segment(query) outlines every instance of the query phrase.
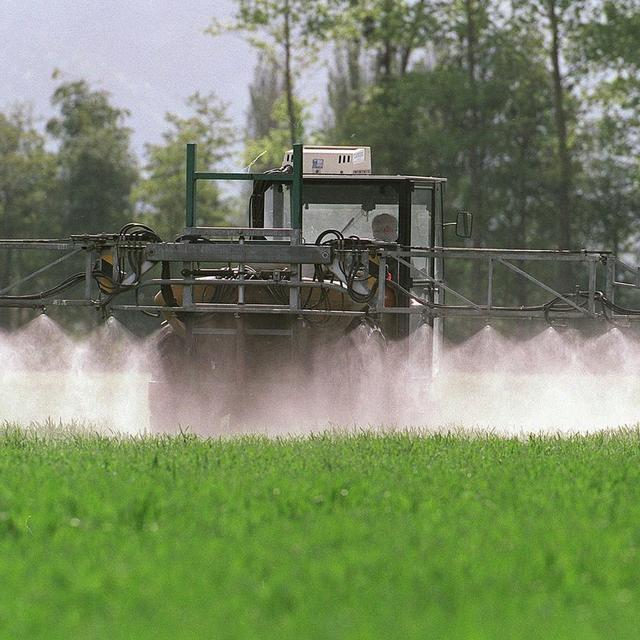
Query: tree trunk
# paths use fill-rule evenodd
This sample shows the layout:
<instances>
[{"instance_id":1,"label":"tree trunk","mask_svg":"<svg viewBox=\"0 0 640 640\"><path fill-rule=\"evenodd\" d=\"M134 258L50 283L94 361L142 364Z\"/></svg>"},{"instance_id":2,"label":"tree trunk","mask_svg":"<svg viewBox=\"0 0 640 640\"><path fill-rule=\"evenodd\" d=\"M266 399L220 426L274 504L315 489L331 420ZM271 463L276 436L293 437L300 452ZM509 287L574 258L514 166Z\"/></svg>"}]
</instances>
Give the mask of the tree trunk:
<instances>
[{"instance_id":1,"label":"tree trunk","mask_svg":"<svg viewBox=\"0 0 640 640\"><path fill-rule=\"evenodd\" d=\"M425 0L419 0L414 8L413 20L405 45L402 49L399 74L403 77L406 73L411 55L418 43L416 41L419 28L422 21L425 7Z\"/></svg>"},{"instance_id":2,"label":"tree trunk","mask_svg":"<svg viewBox=\"0 0 640 640\"><path fill-rule=\"evenodd\" d=\"M347 48L347 72L348 76L347 80L349 89L349 99L354 101L356 104L360 104L362 91L360 59L360 44L357 40L352 43L348 43Z\"/></svg>"},{"instance_id":3,"label":"tree trunk","mask_svg":"<svg viewBox=\"0 0 640 640\"><path fill-rule=\"evenodd\" d=\"M379 74L385 79L390 79L392 72L392 45L389 39L386 39L384 45L384 46L380 55L379 70L380 68Z\"/></svg>"},{"instance_id":4,"label":"tree trunk","mask_svg":"<svg viewBox=\"0 0 640 640\"><path fill-rule=\"evenodd\" d=\"M478 139L482 119L480 113L477 74L477 37L475 7L474 0L465 0L466 26L466 54L467 76L470 92L470 115L471 131L469 131L470 144L468 148L468 163L470 186L470 196L474 205L475 220L472 229L471 245L475 247L482 246L482 238L480 221L483 214L484 202L481 150L479 146ZM483 285L483 273L479 270L474 268L472 276L472 286L474 291L480 291Z\"/></svg>"},{"instance_id":5,"label":"tree trunk","mask_svg":"<svg viewBox=\"0 0 640 640\"><path fill-rule=\"evenodd\" d=\"M476 211L480 213L483 207L483 200L481 154L476 137L481 127L481 120L478 101L477 64L477 36L473 0L465 0L466 24L466 52L467 74L471 96L470 109L470 120L471 124L470 141L468 161L471 192ZM474 247L479 245L481 238L479 224L473 224L473 240Z\"/></svg>"},{"instance_id":6,"label":"tree trunk","mask_svg":"<svg viewBox=\"0 0 640 640\"><path fill-rule=\"evenodd\" d=\"M395 53L395 48L390 34L386 33L381 51L379 53L377 75L385 79L390 79L393 74L393 64ZM381 19L385 24L393 10L393 0L387 0L384 4Z\"/></svg>"},{"instance_id":7,"label":"tree trunk","mask_svg":"<svg viewBox=\"0 0 640 640\"><path fill-rule=\"evenodd\" d=\"M554 106L554 116L556 128L560 183L557 190L559 234L559 244L561 249L571 249L571 217L572 171L567 136L567 120L564 102L564 91L563 80L560 65L560 41L558 17L556 10L558 0L547 0L548 17L551 31L551 42L550 55L552 67L552 71Z\"/></svg>"},{"instance_id":8,"label":"tree trunk","mask_svg":"<svg viewBox=\"0 0 640 640\"><path fill-rule=\"evenodd\" d=\"M515 197L518 219L518 223L516 228L514 248L523 249L528 248L527 206L527 183L525 169L519 169L515 188L516 192ZM529 292L527 287L523 286L521 281L516 274L511 274L512 278L510 290L514 291L516 295L517 304L524 306L528 303L528 296ZM528 141L526 135L520 142L519 146L518 163L520 167L525 167L527 162Z\"/></svg>"},{"instance_id":9,"label":"tree trunk","mask_svg":"<svg viewBox=\"0 0 640 640\"><path fill-rule=\"evenodd\" d=\"M291 144L298 142L297 138L298 128L294 98L294 92L291 65L291 52L290 7L289 0L285 0L283 9L284 17L284 38L285 60L285 89Z\"/></svg>"}]
</instances>

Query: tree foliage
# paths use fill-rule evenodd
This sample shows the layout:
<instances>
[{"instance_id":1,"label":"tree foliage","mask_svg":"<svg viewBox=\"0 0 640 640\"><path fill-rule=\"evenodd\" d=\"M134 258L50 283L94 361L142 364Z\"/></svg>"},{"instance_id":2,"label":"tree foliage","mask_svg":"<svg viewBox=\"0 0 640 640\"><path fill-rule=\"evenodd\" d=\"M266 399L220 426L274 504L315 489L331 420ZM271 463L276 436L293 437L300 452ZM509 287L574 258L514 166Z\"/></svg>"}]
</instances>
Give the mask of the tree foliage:
<instances>
[{"instance_id":1,"label":"tree foliage","mask_svg":"<svg viewBox=\"0 0 640 640\"><path fill-rule=\"evenodd\" d=\"M135 189L134 198L138 210L144 220L166 239L171 239L184 228L185 200L185 150L188 143L194 142L198 144L198 167L202 170L215 170L227 158L230 146L235 139L235 132L226 113L226 106L213 95L203 95L196 93L186 100L191 112L190 116L184 117L169 113L165 116L167 127L161 143L146 145L147 160L144 167L145 177ZM198 224L207 225L223 224L228 213L222 201L219 188L214 182L203 182L198 185Z\"/></svg>"},{"instance_id":2,"label":"tree foliage","mask_svg":"<svg viewBox=\"0 0 640 640\"><path fill-rule=\"evenodd\" d=\"M336 10L340 4L339 0L317 0L313 2L306 0L236 0L236 9L232 21L225 25L214 19L207 32L215 36L225 31L234 31L244 34L249 42L258 52L261 62L278 70L281 80L287 124L289 145L301 140L303 135L303 124L302 99L296 93L296 82L299 75L313 64L318 49L326 40L336 20Z\"/></svg>"},{"instance_id":3,"label":"tree foliage","mask_svg":"<svg viewBox=\"0 0 640 640\"><path fill-rule=\"evenodd\" d=\"M288 107L284 80L278 65L273 60L263 59L256 66L253 81L249 89L250 95L250 103L247 118L247 128L244 143L244 164L253 171L261 171L281 166L284 151L291 147L291 133ZM304 139L304 106L296 100L295 110L299 118L297 126L299 139Z\"/></svg>"},{"instance_id":4,"label":"tree foliage","mask_svg":"<svg viewBox=\"0 0 640 640\"><path fill-rule=\"evenodd\" d=\"M62 230L53 199L55 192L56 163L54 154L46 149L45 138L36 128L30 108L26 105L18 105L6 113L0 113L0 235L4 238L19 238L44 236L58 237ZM22 252L4 250L0 255L0 272L2 276L2 285L6 286L13 282L33 264L33 257ZM19 309L3 313L1 322L14 327L24 315Z\"/></svg>"},{"instance_id":5,"label":"tree foliage","mask_svg":"<svg viewBox=\"0 0 640 640\"><path fill-rule=\"evenodd\" d=\"M46 138L37 131L30 107L20 104L5 114L0 113L0 217L2 228L2 238L17 238L29 236L38 228L40 234L56 237L62 230L51 198L55 190L56 160L55 155L46 149Z\"/></svg>"},{"instance_id":6,"label":"tree foliage","mask_svg":"<svg viewBox=\"0 0 640 640\"><path fill-rule=\"evenodd\" d=\"M54 92L51 103L60 113L47 123L47 131L58 144L57 160L60 213L65 233L88 233L112 230L129 220L131 215L130 194L137 175L136 161L130 149L130 130L124 124L128 111L112 106L107 91L93 90L85 80L62 83Z\"/></svg>"}]
</instances>

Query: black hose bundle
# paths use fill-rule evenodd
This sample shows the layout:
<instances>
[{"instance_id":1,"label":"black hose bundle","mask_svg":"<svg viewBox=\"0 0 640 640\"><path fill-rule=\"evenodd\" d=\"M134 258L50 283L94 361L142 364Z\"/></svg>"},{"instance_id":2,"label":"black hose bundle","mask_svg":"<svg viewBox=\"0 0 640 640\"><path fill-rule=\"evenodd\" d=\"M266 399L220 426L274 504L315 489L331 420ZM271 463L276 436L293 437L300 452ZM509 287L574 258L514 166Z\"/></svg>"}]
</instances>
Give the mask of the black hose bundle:
<instances>
[{"instance_id":1,"label":"black hose bundle","mask_svg":"<svg viewBox=\"0 0 640 640\"><path fill-rule=\"evenodd\" d=\"M594 291L593 296L595 301L600 303L604 317L611 322L613 322L612 314L607 314L607 311L624 315L632 315L630 316L640 315L640 309L633 309L621 306L610 300L607 297L602 291ZM556 297L544 306L545 314L545 318L548 322L550 311L568 312L575 308L569 305L560 298ZM569 294L564 294L565 298L570 300L575 297L576 305L583 309L586 309L590 295L588 291L580 291ZM579 303L580 298L584 301Z\"/></svg>"},{"instance_id":2,"label":"black hose bundle","mask_svg":"<svg viewBox=\"0 0 640 640\"><path fill-rule=\"evenodd\" d=\"M85 274L81 272L72 275L53 287L37 293L32 294L14 295L4 295L0 296L0 300L15 301L20 301L41 300L49 298L70 288L81 281L85 278Z\"/></svg>"},{"instance_id":3,"label":"black hose bundle","mask_svg":"<svg viewBox=\"0 0 640 640\"><path fill-rule=\"evenodd\" d=\"M118 294L135 289L137 294L137 288L142 277L143 265L145 261L144 251L145 243L154 242L162 242L161 237L152 229L143 223L131 222L124 225L115 237L111 248L104 251L96 262L93 269L92 274L102 294L107 297L101 300L103 307L107 304ZM122 256L124 260L115 260ZM131 280L125 284L127 277ZM130 274L134 275L132 280Z\"/></svg>"},{"instance_id":4,"label":"black hose bundle","mask_svg":"<svg viewBox=\"0 0 640 640\"><path fill-rule=\"evenodd\" d=\"M162 238L152 229L146 225L141 223L131 222L124 225L120 230L114 244L114 253L122 253L123 245L127 245L125 252L128 267L131 273L135 274L134 280L126 285L122 284L127 274L121 263L118 264L118 273L113 275L113 279L114 289L111 293L112 295L133 289L139 284L141 276L142 266L144 259L144 246L142 243L151 242L162 242ZM137 247L135 243L140 243ZM135 244L132 248L131 243Z\"/></svg>"},{"instance_id":5,"label":"black hose bundle","mask_svg":"<svg viewBox=\"0 0 640 640\"><path fill-rule=\"evenodd\" d=\"M116 294L135 287L139 284L140 274L144 260L143 242L161 242L161 238L150 228L144 224L132 222L123 226L115 238L113 246L115 251L126 244L127 263L130 271L136 275L135 281L127 285L123 285L122 281L126 275L125 270L120 264L114 271L114 265L101 258L94 266L92 274L101 292L107 295L106 304ZM84 280L86 275L83 271L71 275L52 287L35 293L14 295L0 295L0 300L9 301L26 301L45 300L65 291ZM141 242L139 246L134 245Z\"/></svg>"},{"instance_id":6,"label":"black hose bundle","mask_svg":"<svg viewBox=\"0 0 640 640\"><path fill-rule=\"evenodd\" d=\"M355 235L346 238L340 231L333 229L324 230L317 238L314 244L321 245L333 245L337 250L339 255L344 256L344 249L355 249L355 253L350 254L352 259L348 265L343 256L338 261L338 266L344 278L348 295L358 304L368 304L376 295L379 283L376 279L374 284L366 294L356 291L354 286L356 282L367 282L370 276L368 262L368 252L365 248L368 242ZM321 267L316 264L316 273L323 280ZM324 240L329 236L335 236L334 239ZM366 259L366 265L363 259L363 254Z\"/></svg>"},{"instance_id":7,"label":"black hose bundle","mask_svg":"<svg viewBox=\"0 0 640 640\"><path fill-rule=\"evenodd\" d=\"M351 298L356 302L360 304L368 304L375 296L377 292L379 283L376 277L373 286L369 289L368 293L364 294L357 292L354 287L354 282L367 282L369 275L368 263L366 267L362 259L362 254L358 251L357 260L353 258L351 264L347 278L347 290ZM368 262L368 254L367 261Z\"/></svg>"}]
</instances>

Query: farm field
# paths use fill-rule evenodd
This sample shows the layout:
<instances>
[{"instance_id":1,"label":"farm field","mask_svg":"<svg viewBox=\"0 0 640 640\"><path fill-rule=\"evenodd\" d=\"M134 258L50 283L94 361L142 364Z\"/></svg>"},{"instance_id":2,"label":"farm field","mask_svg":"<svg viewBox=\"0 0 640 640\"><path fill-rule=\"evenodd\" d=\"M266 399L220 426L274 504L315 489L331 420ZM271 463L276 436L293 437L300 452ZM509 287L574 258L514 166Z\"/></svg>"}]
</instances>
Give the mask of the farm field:
<instances>
[{"instance_id":1,"label":"farm field","mask_svg":"<svg viewBox=\"0 0 640 640\"><path fill-rule=\"evenodd\" d=\"M205 440L186 435L174 437L109 437L69 431L37 432L5 426L0 433L0 638L530 638L635 638L640 624L640 430L630 430L571 437L501 438L489 435L394 433L329 433L303 438L269 439L262 437Z\"/></svg>"}]
</instances>

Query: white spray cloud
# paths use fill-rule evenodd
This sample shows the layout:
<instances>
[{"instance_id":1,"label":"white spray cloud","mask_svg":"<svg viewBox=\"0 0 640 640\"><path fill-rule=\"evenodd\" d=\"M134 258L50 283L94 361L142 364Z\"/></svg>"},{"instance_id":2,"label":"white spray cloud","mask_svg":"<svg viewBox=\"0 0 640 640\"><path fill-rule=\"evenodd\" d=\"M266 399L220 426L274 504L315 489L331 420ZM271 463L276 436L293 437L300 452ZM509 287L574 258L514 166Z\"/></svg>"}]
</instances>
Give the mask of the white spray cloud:
<instances>
[{"instance_id":1,"label":"white spray cloud","mask_svg":"<svg viewBox=\"0 0 640 640\"><path fill-rule=\"evenodd\" d=\"M187 400L197 410L212 403L229 407L243 403L245 411L228 414L228 410L196 420L186 416L175 429L188 427L207 434L223 434L240 430L271 434L316 432L334 424L348 428L399 428L488 430L507 435L530 432L577 433L637 424L640 420L640 342L622 329L613 328L596 337L587 337L577 331L548 328L529 340L508 339L488 326L460 345L445 345L438 376L431 378L431 329L422 326L407 342L383 346L376 333L363 326L340 340L323 343L322 337L293 372L266 367L251 371L241 396L208 382ZM149 431L149 406L147 386L158 366L154 337L141 341L114 319L82 340L70 339L54 321L42 315L14 334L0 334L0 420L27 425L49 421L78 422L107 430L141 433Z\"/></svg>"},{"instance_id":2,"label":"white spray cloud","mask_svg":"<svg viewBox=\"0 0 640 640\"><path fill-rule=\"evenodd\" d=\"M80 341L73 340L49 317L42 314L16 333L0 335L0 420L28 425L32 423L59 422L72 422L132 433L144 432L148 427L148 409L146 391L148 376L148 347L146 342L137 343L126 329L114 319Z\"/></svg>"}]
</instances>

